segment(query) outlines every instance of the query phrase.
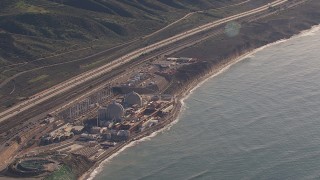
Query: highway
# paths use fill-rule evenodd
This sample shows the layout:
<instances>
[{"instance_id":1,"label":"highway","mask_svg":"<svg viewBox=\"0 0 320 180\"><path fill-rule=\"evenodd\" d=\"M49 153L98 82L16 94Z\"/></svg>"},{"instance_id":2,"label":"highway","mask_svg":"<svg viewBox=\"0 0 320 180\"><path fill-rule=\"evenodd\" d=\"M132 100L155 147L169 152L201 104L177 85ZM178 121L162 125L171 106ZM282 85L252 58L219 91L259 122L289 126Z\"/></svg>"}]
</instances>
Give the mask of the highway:
<instances>
[{"instance_id":1,"label":"highway","mask_svg":"<svg viewBox=\"0 0 320 180\"><path fill-rule=\"evenodd\" d=\"M76 76L51 88L41 92L18 104L0 113L0 122L4 121L18 114L23 111L25 111L55 96L73 88L79 85L94 79L106 73L139 57L143 55L177 42L184 39L194 35L211 29L218 26L226 23L232 21L268 10L270 6L274 7L278 6L287 2L289 0L277 0L262 6L254 9L235 15L212 22L187 31L176 35L153 44L143 48L138 49L111 62L98 68L91 70Z\"/></svg>"}]
</instances>

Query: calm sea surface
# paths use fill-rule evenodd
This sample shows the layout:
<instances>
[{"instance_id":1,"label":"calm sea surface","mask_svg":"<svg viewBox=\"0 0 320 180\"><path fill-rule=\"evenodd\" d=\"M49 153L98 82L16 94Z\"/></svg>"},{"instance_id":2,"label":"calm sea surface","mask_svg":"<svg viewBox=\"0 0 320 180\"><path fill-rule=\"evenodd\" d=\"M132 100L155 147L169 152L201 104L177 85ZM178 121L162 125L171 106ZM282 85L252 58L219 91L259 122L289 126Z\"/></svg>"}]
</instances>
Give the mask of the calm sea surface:
<instances>
[{"instance_id":1,"label":"calm sea surface","mask_svg":"<svg viewBox=\"0 0 320 180\"><path fill-rule=\"evenodd\" d=\"M189 98L185 100L185 109L182 113L177 124L173 125L170 130L163 131L149 141L145 141L123 151L109 162L105 163L94 179L99 180L109 179L114 180L165 180L176 179L180 180L197 179L236 179L320 179L320 32L316 32L312 35L297 37L282 43L271 46L236 64L225 72L209 80L191 94Z\"/></svg>"}]
</instances>

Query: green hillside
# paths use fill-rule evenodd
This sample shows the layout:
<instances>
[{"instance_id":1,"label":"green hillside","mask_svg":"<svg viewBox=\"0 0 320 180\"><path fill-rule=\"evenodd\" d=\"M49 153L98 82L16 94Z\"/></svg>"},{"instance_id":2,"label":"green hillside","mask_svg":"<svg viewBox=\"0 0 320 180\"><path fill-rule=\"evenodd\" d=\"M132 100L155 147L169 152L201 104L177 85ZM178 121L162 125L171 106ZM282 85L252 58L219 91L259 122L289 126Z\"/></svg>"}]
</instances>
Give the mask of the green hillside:
<instances>
[{"instance_id":1,"label":"green hillside","mask_svg":"<svg viewBox=\"0 0 320 180\"><path fill-rule=\"evenodd\" d=\"M60 49L62 44L57 45L51 41L58 41L64 43L66 47L78 41L85 42L99 39L108 40L110 44L119 43L128 39L141 36L156 30L190 11L198 10L204 8L219 7L230 1L224 1L210 0L202 0L198 1L190 0L183 1L153 0L46 0L1 0L0 24L1 50L0 54L1 58L17 63L21 61L28 61Z\"/></svg>"}]
</instances>

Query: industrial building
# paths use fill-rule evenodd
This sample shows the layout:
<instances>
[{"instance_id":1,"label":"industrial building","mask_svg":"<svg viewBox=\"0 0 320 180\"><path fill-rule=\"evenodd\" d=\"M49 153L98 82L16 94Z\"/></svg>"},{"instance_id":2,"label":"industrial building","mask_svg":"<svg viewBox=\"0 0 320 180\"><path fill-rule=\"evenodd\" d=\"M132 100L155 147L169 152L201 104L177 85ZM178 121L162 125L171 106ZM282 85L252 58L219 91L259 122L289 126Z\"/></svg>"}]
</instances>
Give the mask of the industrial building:
<instances>
[{"instance_id":1,"label":"industrial building","mask_svg":"<svg viewBox=\"0 0 320 180\"><path fill-rule=\"evenodd\" d=\"M47 134L41 137L40 142L40 144L46 145L44 144L49 144L54 143L52 142L58 143L60 142L74 137L74 131L73 133L74 127L70 124L68 123L64 125L55 130L50 133ZM84 130L83 129L83 127L81 130L77 129L80 131Z\"/></svg>"},{"instance_id":2,"label":"industrial building","mask_svg":"<svg viewBox=\"0 0 320 180\"><path fill-rule=\"evenodd\" d=\"M107 108L103 107L101 107L98 109L98 113L97 118L98 122L105 121L107 121Z\"/></svg>"},{"instance_id":3,"label":"industrial building","mask_svg":"<svg viewBox=\"0 0 320 180\"><path fill-rule=\"evenodd\" d=\"M78 134L76 135L81 134L82 130L83 132L84 126L74 126L71 131L75 134Z\"/></svg>"}]
</instances>

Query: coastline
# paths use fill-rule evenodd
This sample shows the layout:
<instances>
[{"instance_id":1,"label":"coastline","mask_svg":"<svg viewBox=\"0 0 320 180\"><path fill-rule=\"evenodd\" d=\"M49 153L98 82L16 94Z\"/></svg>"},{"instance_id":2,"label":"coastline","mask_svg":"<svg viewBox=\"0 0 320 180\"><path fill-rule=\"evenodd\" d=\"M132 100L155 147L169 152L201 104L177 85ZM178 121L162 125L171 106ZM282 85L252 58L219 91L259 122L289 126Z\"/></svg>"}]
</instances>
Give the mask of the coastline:
<instances>
[{"instance_id":1,"label":"coastline","mask_svg":"<svg viewBox=\"0 0 320 180\"><path fill-rule=\"evenodd\" d=\"M200 78L195 80L185 87L183 92L176 96L180 105L180 108L176 108L173 114L177 114L164 127L152 132L150 135L143 136L143 137L137 140L126 143L120 148L111 155L102 161L97 163L79 178L79 180L93 180L96 175L101 172L104 167L115 157L128 148L132 147L139 144L141 142L148 140L160 133L170 129L174 124L178 123L182 114L186 107L184 101L198 88L204 83L214 77L224 72L237 63L247 58L253 54L257 51L251 51L239 56L239 57L225 63L222 63Z\"/></svg>"},{"instance_id":2,"label":"coastline","mask_svg":"<svg viewBox=\"0 0 320 180\"><path fill-rule=\"evenodd\" d=\"M117 150L107 158L100 162L95 163L95 165L82 175L79 179L82 180L87 179L91 180L95 178L97 174L99 174L106 165L112 161L112 159L128 148L135 146L144 141L149 140L159 134L170 129L174 124L178 123L182 114L186 107L185 104L185 100L198 88L203 84L209 80L225 72L231 67L236 64L250 57L256 53L264 49L274 45L280 44L294 38L297 38L311 35L316 32L320 31L320 25L313 25L310 29L301 31L300 33L294 35L289 38L282 39L254 49L250 49L238 55L232 56L229 58L225 59L207 72L203 75L198 77L191 81L188 85L178 92L176 97L181 107L175 109L171 118L168 123L161 128L159 128L150 134L147 133L139 139L132 141L127 142L123 144L119 150Z\"/></svg>"},{"instance_id":3,"label":"coastline","mask_svg":"<svg viewBox=\"0 0 320 180\"><path fill-rule=\"evenodd\" d=\"M238 24L239 28L235 35L231 35L226 32L226 26L222 25L213 31L218 33L213 34L209 31L203 34L199 40L195 41L190 41L191 44L186 44L179 48L167 52L164 56L181 57L192 57L196 61L192 61L191 65L187 64L178 69L171 75L164 76L168 83L160 88L161 94L169 94L174 98L159 109L160 111L170 105L169 110L163 115L159 116L160 120L155 124L141 131L133 131L127 139L116 143L107 148L102 146L107 144L96 144L93 149L90 143L73 142L78 136L71 140L50 146L38 147L33 152L29 146L32 142L30 133L22 137L26 139L23 143L18 143L18 139L12 139L13 144L9 147L17 147L21 144L21 152L26 151L28 155L40 157L54 153L66 152L67 158L58 159L62 168L56 168L46 175L34 176L35 179L49 179L54 178L64 170L64 166L68 168L68 172L64 174L64 178L79 179L103 179L109 176L109 169L113 167L124 155L151 143L160 139L166 134L176 134L177 126L181 126L186 118L186 112L194 108L188 105L193 102L193 98L207 85L233 73L241 66L245 73L253 71L260 73L260 71L256 71L260 63L256 63L252 66L245 66L253 60L260 61L257 57L268 52L269 57L265 61L272 60L271 56L278 59L274 67L291 58L290 56L280 61L281 55L274 56L278 51L279 48L287 49L292 43L291 39L300 44L300 40L303 41L305 36L313 42L304 42L307 47L315 42L320 32L320 10L320 1L316 0L302 0L304 3L288 8L280 9L264 16L264 14L254 17L234 22ZM14 176L15 174L10 174L11 166L8 170L1 171L0 177ZM70 150L72 143L81 145L85 153L79 149L74 150ZM26 159L8 154L3 156L14 158L12 161L18 159ZM240 73L233 81L244 80ZM97 146L98 150L94 156L87 154L93 152ZM14 133L9 131L10 135L2 134L4 139ZM157 154L155 154L150 159L157 160ZM314 47L300 52L307 53ZM148 140L153 140L142 145L140 143ZM220 93L222 95L228 91L228 88ZM268 72L273 73L273 68L269 68ZM18 175L23 179L25 179L25 175ZM10 152L11 149L7 148L5 152ZM137 145L140 145L134 148L126 149ZM128 177L130 180L130 173L135 171L130 171ZM136 160L134 153L132 159ZM207 117L213 117L215 113ZM160 134L158 138L152 138ZM201 124L206 126L205 121ZM300 0L293 0L294 3ZM35 136L32 139L39 139ZM122 171L115 174L122 174ZM285 54L281 50L280 54ZM232 90L232 80L230 85ZM45 126L49 129L51 126ZM305 62L309 62L307 58ZM134 162L133 166L137 166Z\"/></svg>"}]
</instances>

